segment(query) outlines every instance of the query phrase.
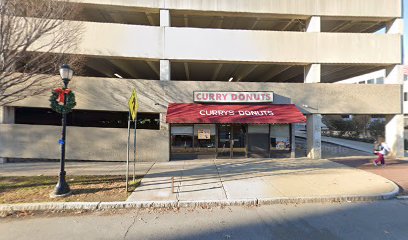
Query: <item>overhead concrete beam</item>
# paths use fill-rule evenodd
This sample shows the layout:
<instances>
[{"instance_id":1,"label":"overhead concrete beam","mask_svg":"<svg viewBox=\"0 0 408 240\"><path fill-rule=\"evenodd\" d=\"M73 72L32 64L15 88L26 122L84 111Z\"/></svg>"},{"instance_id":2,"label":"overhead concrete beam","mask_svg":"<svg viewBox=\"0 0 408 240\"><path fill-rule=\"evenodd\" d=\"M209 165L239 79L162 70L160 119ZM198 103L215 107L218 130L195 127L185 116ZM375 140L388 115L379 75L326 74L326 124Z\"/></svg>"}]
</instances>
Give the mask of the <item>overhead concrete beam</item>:
<instances>
[{"instance_id":1,"label":"overhead concrete beam","mask_svg":"<svg viewBox=\"0 0 408 240\"><path fill-rule=\"evenodd\" d=\"M146 12L145 13L147 18L150 25L152 26L156 26L156 23L155 23L154 19L150 13Z\"/></svg>"},{"instance_id":2,"label":"overhead concrete beam","mask_svg":"<svg viewBox=\"0 0 408 240\"><path fill-rule=\"evenodd\" d=\"M150 61L146 61L146 63L156 74L159 79L160 77L160 71L159 67L157 67L154 63Z\"/></svg>"},{"instance_id":3,"label":"overhead concrete beam","mask_svg":"<svg viewBox=\"0 0 408 240\"><path fill-rule=\"evenodd\" d=\"M119 69L123 72L129 75L133 78L140 78L140 74L136 71L136 66L135 66L131 64L127 61L123 61L112 59L107 59L108 61Z\"/></svg>"},{"instance_id":4,"label":"overhead concrete beam","mask_svg":"<svg viewBox=\"0 0 408 240\"><path fill-rule=\"evenodd\" d=\"M244 79L255 70L258 66L259 65L251 65L244 68L242 69L244 70L238 71L237 76L237 77L236 81L238 82L242 80L243 79Z\"/></svg>"},{"instance_id":5,"label":"overhead concrete beam","mask_svg":"<svg viewBox=\"0 0 408 240\"><path fill-rule=\"evenodd\" d=\"M85 65L92 69L108 77L114 77L114 75L113 75L115 70L110 66L107 64L102 61L104 60L98 60L98 63L97 63L94 61L88 61Z\"/></svg>"},{"instance_id":6,"label":"overhead concrete beam","mask_svg":"<svg viewBox=\"0 0 408 240\"><path fill-rule=\"evenodd\" d=\"M338 74L334 73L330 75L324 75L325 79L330 78L330 80L329 81L325 81L326 83L339 81L342 80L353 77L361 75L375 71L380 69L384 67L382 66L375 66L369 67L371 66L367 66L363 68L359 68L355 70L353 70L352 71L353 67L349 67L350 69L344 72L338 71Z\"/></svg>"},{"instance_id":7,"label":"overhead concrete beam","mask_svg":"<svg viewBox=\"0 0 408 240\"><path fill-rule=\"evenodd\" d=\"M260 19L261 18L256 18L256 19L249 29L251 30L255 29L256 25L259 23Z\"/></svg>"},{"instance_id":8,"label":"overhead concrete beam","mask_svg":"<svg viewBox=\"0 0 408 240\"><path fill-rule=\"evenodd\" d=\"M188 15L184 14L183 16L184 24L185 27L189 27L189 24Z\"/></svg>"},{"instance_id":9,"label":"overhead concrete beam","mask_svg":"<svg viewBox=\"0 0 408 240\"><path fill-rule=\"evenodd\" d=\"M282 31L285 31L290 29L295 22L296 24L296 19L293 19L289 21L282 29Z\"/></svg>"},{"instance_id":10,"label":"overhead concrete beam","mask_svg":"<svg viewBox=\"0 0 408 240\"><path fill-rule=\"evenodd\" d=\"M342 31L342 30L347 28L353 25L355 21L347 21L343 23L334 27L334 28L329 31L331 32L338 32Z\"/></svg>"},{"instance_id":11,"label":"overhead concrete beam","mask_svg":"<svg viewBox=\"0 0 408 240\"><path fill-rule=\"evenodd\" d=\"M382 22L377 22L373 24L368 27L361 30L360 32L365 33L369 33L373 31L370 29L375 29L379 27L380 26Z\"/></svg>"},{"instance_id":12,"label":"overhead concrete beam","mask_svg":"<svg viewBox=\"0 0 408 240\"><path fill-rule=\"evenodd\" d=\"M224 21L224 17L222 15L221 17L217 17L218 21L216 25L215 26L216 29L221 29L223 25Z\"/></svg>"},{"instance_id":13,"label":"overhead concrete beam","mask_svg":"<svg viewBox=\"0 0 408 240\"><path fill-rule=\"evenodd\" d=\"M280 82L285 82L290 79L302 74L303 74L303 69L301 67L291 66L290 67L285 73L286 74L281 74L273 79L273 81Z\"/></svg>"},{"instance_id":14,"label":"overhead concrete beam","mask_svg":"<svg viewBox=\"0 0 408 240\"><path fill-rule=\"evenodd\" d=\"M190 74L189 66L187 62L185 62L184 65L185 73L187 80L190 80L191 79Z\"/></svg>"},{"instance_id":15,"label":"overhead concrete beam","mask_svg":"<svg viewBox=\"0 0 408 240\"><path fill-rule=\"evenodd\" d=\"M292 67L290 66L275 66L262 78L261 78L260 82L268 82L276 76Z\"/></svg>"},{"instance_id":16,"label":"overhead concrete beam","mask_svg":"<svg viewBox=\"0 0 408 240\"><path fill-rule=\"evenodd\" d=\"M310 63L335 64L351 63L356 64L401 64L402 38L397 34L355 34L303 32L273 31L226 30L210 29L143 26L136 25L83 22L84 32L77 49L69 49L66 53L106 57L146 59L165 59L185 61L195 60L199 61L272 63L279 64L306 64Z\"/></svg>"},{"instance_id":17,"label":"overhead concrete beam","mask_svg":"<svg viewBox=\"0 0 408 240\"><path fill-rule=\"evenodd\" d=\"M327 76L335 73L338 72L351 68L352 68L352 66L346 65L341 66L333 65L329 67L332 69L323 71L321 73L322 78L323 76ZM327 69L327 66L326 67Z\"/></svg>"},{"instance_id":18,"label":"overhead concrete beam","mask_svg":"<svg viewBox=\"0 0 408 240\"><path fill-rule=\"evenodd\" d=\"M157 9L164 8L174 10L190 11L198 12L203 11L222 12L245 13L251 13L280 14L308 16L314 15L319 16L328 16L351 17L357 16L364 17L393 18L402 17L402 7L401 0L307 0L300 1L298 0L259 0L255 1L241 0L237 0L233 1L229 0L202 0L198 1L192 0L124 0L117 1L109 0L72 0L75 2L88 3L102 5L126 6L144 9Z\"/></svg>"},{"instance_id":19,"label":"overhead concrete beam","mask_svg":"<svg viewBox=\"0 0 408 240\"><path fill-rule=\"evenodd\" d=\"M217 80L218 76L220 71L223 66L223 64L221 63L217 65L211 79L213 81Z\"/></svg>"}]
</instances>

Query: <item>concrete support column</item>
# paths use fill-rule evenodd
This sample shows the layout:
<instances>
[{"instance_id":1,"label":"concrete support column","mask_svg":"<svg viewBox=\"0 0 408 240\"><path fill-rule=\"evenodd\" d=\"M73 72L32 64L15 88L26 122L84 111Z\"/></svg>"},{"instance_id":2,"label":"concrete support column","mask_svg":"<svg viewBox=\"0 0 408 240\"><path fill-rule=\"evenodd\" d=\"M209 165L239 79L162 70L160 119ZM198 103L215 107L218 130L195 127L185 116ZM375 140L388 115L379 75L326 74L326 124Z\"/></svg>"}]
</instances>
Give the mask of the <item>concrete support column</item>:
<instances>
[{"instance_id":1,"label":"concrete support column","mask_svg":"<svg viewBox=\"0 0 408 240\"><path fill-rule=\"evenodd\" d=\"M307 116L307 157L314 159L321 159L321 114L312 114ZM304 83L321 83L321 64L313 64L313 63L304 67ZM305 32L321 32L321 18L318 16L312 16L306 23L306 27ZM317 106L311 106L314 108ZM313 110L318 110L317 108Z\"/></svg>"},{"instance_id":2,"label":"concrete support column","mask_svg":"<svg viewBox=\"0 0 408 240\"><path fill-rule=\"evenodd\" d=\"M304 83L317 83L321 82L321 64L311 64L304 67Z\"/></svg>"},{"instance_id":3,"label":"concrete support column","mask_svg":"<svg viewBox=\"0 0 408 240\"><path fill-rule=\"evenodd\" d=\"M387 23L386 26L386 33L389 34L399 34L403 35L404 33L404 27L403 20L402 18L399 18L392 20Z\"/></svg>"},{"instance_id":4,"label":"concrete support column","mask_svg":"<svg viewBox=\"0 0 408 240\"><path fill-rule=\"evenodd\" d=\"M319 64L311 64L307 66L305 66L304 73L304 82L307 83L316 83L321 81L321 65ZM305 31L308 32L320 32L321 30L321 18L318 16L311 16L306 22L306 27Z\"/></svg>"},{"instance_id":5,"label":"concrete support column","mask_svg":"<svg viewBox=\"0 0 408 240\"><path fill-rule=\"evenodd\" d=\"M14 107L7 107L3 106L5 107L0 107L0 124L11 124L15 122L15 111Z\"/></svg>"},{"instance_id":6,"label":"concrete support column","mask_svg":"<svg viewBox=\"0 0 408 240\"><path fill-rule=\"evenodd\" d=\"M396 115L390 115L386 116L385 135L385 141L389 146L391 149L390 156L392 157L401 158L399 157L404 157L404 116L403 114L400 114Z\"/></svg>"},{"instance_id":7,"label":"concrete support column","mask_svg":"<svg viewBox=\"0 0 408 240\"><path fill-rule=\"evenodd\" d=\"M320 32L321 30L321 20L320 16L311 16L306 22L306 27L305 31L308 32Z\"/></svg>"},{"instance_id":8,"label":"concrete support column","mask_svg":"<svg viewBox=\"0 0 408 240\"><path fill-rule=\"evenodd\" d=\"M401 65L394 65L386 68L386 74L384 82L384 84L403 84L404 80L403 66Z\"/></svg>"},{"instance_id":9,"label":"concrete support column","mask_svg":"<svg viewBox=\"0 0 408 240\"><path fill-rule=\"evenodd\" d=\"M156 161L170 161L170 151L171 147L170 136L170 128L168 123L166 123L166 116L167 116L165 112L161 113L160 114L160 131L168 142L167 147L167 148L164 147L160 149L161 153L161 158Z\"/></svg>"},{"instance_id":10,"label":"concrete support column","mask_svg":"<svg viewBox=\"0 0 408 240\"><path fill-rule=\"evenodd\" d=\"M401 65L392 65L394 66L387 67L386 70L386 77L384 83L387 84L403 84L404 73L403 72L403 66ZM402 18L398 18L390 21L386 24L386 33L389 34L400 34L402 38L402 36L404 33L404 27L403 20ZM403 61L403 56L401 51L401 64Z\"/></svg>"},{"instance_id":11,"label":"concrete support column","mask_svg":"<svg viewBox=\"0 0 408 240\"><path fill-rule=\"evenodd\" d=\"M165 32L165 28L171 26L170 11L167 9L160 9L160 26L162 29L162 39L163 37L162 45L163 43L162 49L164 55L165 52ZM171 65L169 60L167 59L160 59L160 80L167 81L171 80Z\"/></svg>"},{"instance_id":12,"label":"concrete support column","mask_svg":"<svg viewBox=\"0 0 408 240\"><path fill-rule=\"evenodd\" d=\"M321 118L322 118L320 114L314 114L310 115L307 115L307 157L311 158L312 159L320 159L321 157Z\"/></svg>"},{"instance_id":13,"label":"concrete support column","mask_svg":"<svg viewBox=\"0 0 408 240\"><path fill-rule=\"evenodd\" d=\"M167 81L171 80L171 65L169 60L160 59L160 80Z\"/></svg>"},{"instance_id":14,"label":"concrete support column","mask_svg":"<svg viewBox=\"0 0 408 240\"><path fill-rule=\"evenodd\" d=\"M0 107L0 124L13 124L15 121L15 111L14 107L10 107L4 106L5 107ZM8 162L8 158L2 157L0 155L0 164L6 163Z\"/></svg>"},{"instance_id":15,"label":"concrete support column","mask_svg":"<svg viewBox=\"0 0 408 240\"><path fill-rule=\"evenodd\" d=\"M160 9L160 26L163 27L169 27L171 26L170 15L170 11L167 9Z\"/></svg>"},{"instance_id":16,"label":"concrete support column","mask_svg":"<svg viewBox=\"0 0 408 240\"><path fill-rule=\"evenodd\" d=\"M295 134L296 124L291 124L291 152L290 156L291 158L295 158L296 156L295 151L296 153L296 147L295 136L296 138Z\"/></svg>"},{"instance_id":17,"label":"concrete support column","mask_svg":"<svg viewBox=\"0 0 408 240\"><path fill-rule=\"evenodd\" d=\"M170 124L166 123L166 113L160 113L160 130L168 131L169 129L169 125Z\"/></svg>"}]
</instances>

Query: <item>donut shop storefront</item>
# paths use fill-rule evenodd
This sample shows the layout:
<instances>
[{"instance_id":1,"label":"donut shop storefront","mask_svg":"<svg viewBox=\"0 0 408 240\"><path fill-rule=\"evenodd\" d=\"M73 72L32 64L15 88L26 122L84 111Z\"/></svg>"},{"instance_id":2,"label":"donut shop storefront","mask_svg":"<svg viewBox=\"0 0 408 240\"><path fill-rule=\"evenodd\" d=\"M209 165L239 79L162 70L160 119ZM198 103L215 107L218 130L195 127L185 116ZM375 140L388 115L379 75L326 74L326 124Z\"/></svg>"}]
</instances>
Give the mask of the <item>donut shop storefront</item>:
<instances>
[{"instance_id":1,"label":"donut shop storefront","mask_svg":"<svg viewBox=\"0 0 408 240\"><path fill-rule=\"evenodd\" d=\"M166 120L170 127L170 160L189 159L218 158L247 158L256 157L269 158L290 157L294 151L292 123L306 123L306 119L294 104L273 104L273 92L229 92L207 91L195 91L194 96L194 103L171 103L168 107Z\"/></svg>"}]
</instances>

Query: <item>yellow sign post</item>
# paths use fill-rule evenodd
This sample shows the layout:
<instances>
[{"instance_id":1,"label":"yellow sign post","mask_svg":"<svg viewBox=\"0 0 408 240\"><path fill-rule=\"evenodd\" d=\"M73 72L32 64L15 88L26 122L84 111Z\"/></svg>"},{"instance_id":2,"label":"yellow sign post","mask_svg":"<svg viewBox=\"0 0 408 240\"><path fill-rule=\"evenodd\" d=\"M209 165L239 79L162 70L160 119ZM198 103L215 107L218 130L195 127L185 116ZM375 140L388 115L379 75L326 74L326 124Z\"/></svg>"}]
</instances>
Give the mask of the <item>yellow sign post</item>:
<instances>
[{"instance_id":1,"label":"yellow sign post","mask_svg":"<svg viewBox=\"0 0 408 240\"><path fill-rule=\"evenodd\" d=\"M128 191L128 187L129 167L129 157L130 157L129 153L130 143L130 124L132 120L134 123L134 151L133 172L133 181L135 181L135 172L136 152L136 130L137 116L137 112L139 107L136 90L134 89L133 88L132 94L128 102L129 111L128 126L128 132L127 153L127 160L126 181L126 191Z\"/></svg>"},{"instance_id":2,"label":"yellow sign post","mask_svg":"<svg viewBox=\"0 0 408 240\"><path fill-rule=\"evenodd\" d=\"M135 121L137 114L137 113L139 106L137 96L136 90L134 88L131 96L129 100L129 109L131 116L132 121Z\"/></svg>"}]
</instances>

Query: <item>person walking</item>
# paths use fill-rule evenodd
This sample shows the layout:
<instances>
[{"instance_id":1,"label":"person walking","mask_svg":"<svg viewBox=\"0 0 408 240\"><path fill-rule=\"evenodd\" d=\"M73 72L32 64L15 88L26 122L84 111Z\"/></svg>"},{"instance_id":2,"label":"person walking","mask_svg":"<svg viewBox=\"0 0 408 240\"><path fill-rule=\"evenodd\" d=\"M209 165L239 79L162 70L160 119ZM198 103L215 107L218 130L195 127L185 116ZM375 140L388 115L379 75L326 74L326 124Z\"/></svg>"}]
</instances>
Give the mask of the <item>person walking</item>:
<instances>
[{"instance_id":1,"label":"person walking","mask_svg":"<svg viewBox=\"0 0 408 240\"><path fill-rule=\"evenodd\" d=\"M386 143L385 144L384 138L380 137L375 143L375 147L374 152L378 157L377 159L372 162L377 167L380 162L382 166L385 166L385 155L387 155L390 151L390 149Z\"/></svg>"}]
</instances>

